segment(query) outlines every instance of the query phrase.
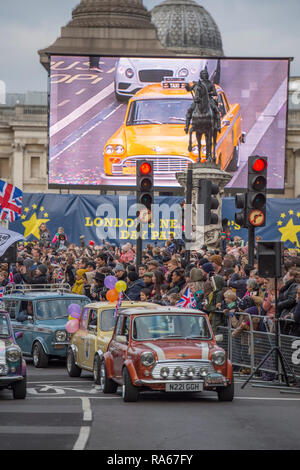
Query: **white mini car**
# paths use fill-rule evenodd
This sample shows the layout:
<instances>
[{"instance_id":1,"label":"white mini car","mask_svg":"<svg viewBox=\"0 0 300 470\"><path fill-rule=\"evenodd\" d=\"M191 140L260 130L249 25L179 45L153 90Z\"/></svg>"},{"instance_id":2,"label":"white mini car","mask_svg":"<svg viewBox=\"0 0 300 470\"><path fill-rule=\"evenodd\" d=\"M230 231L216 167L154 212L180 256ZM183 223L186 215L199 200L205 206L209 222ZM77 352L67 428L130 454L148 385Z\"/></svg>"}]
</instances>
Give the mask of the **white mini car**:
<instances>
[{"instance_id":1,"label":"white mini car","mask_svg":"<svg viewBox=\"0 0 300 470\"><path fill-rule=\"evenodd\" d=\"M115 81L115 93L117 101L122 101L127 100L133 96L138 91L148 85L162 82L165 77L173 77L184 78L186 82L198 81L200 73L206 66L210 77L213 82L219 85L220 79L220 59L208 59L158 58L120 58L116 66Z\"/></svg>"}]
</instances>

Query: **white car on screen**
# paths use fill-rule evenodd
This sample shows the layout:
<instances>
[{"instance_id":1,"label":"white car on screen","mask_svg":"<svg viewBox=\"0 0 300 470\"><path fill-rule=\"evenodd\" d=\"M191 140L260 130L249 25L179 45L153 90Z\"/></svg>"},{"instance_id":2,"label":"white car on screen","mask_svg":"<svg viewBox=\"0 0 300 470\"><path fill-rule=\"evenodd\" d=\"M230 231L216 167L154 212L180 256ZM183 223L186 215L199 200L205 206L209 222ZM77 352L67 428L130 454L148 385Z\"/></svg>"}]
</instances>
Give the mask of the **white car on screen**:
<instances>
[{"instance_id":1,"label":"white car on screen","mask_svg":"<svg viewBox=\"0 0 300 470\"><path fill-rule=\"evenodd\" d=\"M206 66L210 79L219 85L220 80L220 59L211 59L155 58L120 58L116 65L115 80L115 94L118 101L122 101L127 100L133 96L140 90L146 86L156 83L161 83L165 77L171 77L184 78L186 82L198 81L200 73Z\"/></svg>"}]
</instances>

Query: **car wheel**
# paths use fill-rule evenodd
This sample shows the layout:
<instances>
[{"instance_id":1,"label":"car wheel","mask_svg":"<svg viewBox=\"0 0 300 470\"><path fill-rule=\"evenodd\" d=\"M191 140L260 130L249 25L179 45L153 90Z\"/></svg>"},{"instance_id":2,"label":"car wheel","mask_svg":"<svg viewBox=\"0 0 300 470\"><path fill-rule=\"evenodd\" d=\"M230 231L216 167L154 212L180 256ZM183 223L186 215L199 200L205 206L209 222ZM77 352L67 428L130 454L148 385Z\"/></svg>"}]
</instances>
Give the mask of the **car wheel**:
<instances>
[{"instance_id":1,"label":"car wheel","mask_svg":"<svg viewBox=\"0 0 300 470\"><path fill-rule=\"evenodd\" d=\"M70 377L80 377L82 370L81 368L76 365L75 360L74 353L72 349L68 349L67 356L66 364L68 373Z\"/></svg>"},{"instance_id":2,"label":"car wheel","mask_svg":"<svg viewBox=\"0 0 300 470\"><path fill-rule=\"evenodd\" d=\"M37 342L37 343L34 344L33 349L33 354L32 352L33 358L33 363L36 368L46 368L48 365L49 359L47 354L45 353L43 348L41 344Z\"/></svg>"},{"instance_id":3,"label":"car wheel","mask_svg":"<svg viewBox=\"0 0 300 470\"><path fill-rule=\"evenodd\" d=\"M218 400L222 402L227 401L233 401L234 395L234 380L232 376L232 380L231 384L226 387L222 388L221 388L217 391L218 395Z\"/></svg>"},{"instance_id":4,"label":"car wheel","mask_svg":"<svg viewBox=\"0 0 300 470\"><path fill-rule=\"evenodd\" d=\"M99 382L101 389L103 393L116 393L118 386L118 384L111 379L107 377L105 362L103 359L100 363L100 360L98 356L99 362Z\"/></svg>"},{"instance_id":5,"label":"car wheel","mask_svg":"<svg viewBox=\"0 0 300 470\"><path fill-rule=\"evenodd\" d=\"M234 172L238 170L240 161L240 150L239 145L238 145L234 147L233 155L231 160L226 170L229 172Z\"/></svg>"},{"instance_id":6,"label":"car wheel","mask_svg":"<svg viewBox=\"0 0 300 470\"><path fill-rule=\"evenodd\" d=\"M12 388L13 394L13 398L16 399L25 399L26 397L27 383L26 376L20 381L15 383Z\"/></svg>"},{"instance_id":7,"label":"car wheel","mask_svg":"<svg viewBox=\"0 0 300 470\"><path fill-rule=\"evenodd\" d=\"M139 397L139 389L135 386L132 384L130 376L128 371L125 367L123 370L123 380L122 395L124 402L134 402L138 401Z\"/></svg>"}]
</instances>

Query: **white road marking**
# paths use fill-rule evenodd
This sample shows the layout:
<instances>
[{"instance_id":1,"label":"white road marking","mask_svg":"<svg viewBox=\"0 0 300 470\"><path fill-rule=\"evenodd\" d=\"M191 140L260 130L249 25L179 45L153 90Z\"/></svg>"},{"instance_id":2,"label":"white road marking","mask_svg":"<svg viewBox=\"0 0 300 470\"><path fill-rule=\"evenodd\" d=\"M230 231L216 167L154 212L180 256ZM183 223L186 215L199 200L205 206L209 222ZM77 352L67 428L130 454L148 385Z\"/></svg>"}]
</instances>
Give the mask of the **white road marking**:
<instances>
[{"instance_id":1,"label":"white road marking","mask_svg":"<svg viewBox=\"0 0 300 470\"><path fill-rule=\"evenodd\" d=\"M114 92L114 83L111 84L94 96L88 100L60 121L56 122L53 126L50 127L49 134L51 138L57 133L69 125L77 119L87 112L104 99Z\"/></svg>"},{"instance_id":2,"label":"white road marking","mask_svg":"<svg viewBox=\"0 0 300 470\"><path fill-rule=\"evenodd\" d=\"M82 406L84 414L83 420L86 421L92 421L92 413L91 409L90 402L89 398L83 397L85 398L81 398L82 404Z\"/></svg>"},{"instance_id":3,"label":"white road marking","mask_svg":"<svg viewBox=\"0 0 300 470\"><path fill-rule=\"evenodd\" d=\"M85 449L88 439L89 439L90 431L91 428L88 426L85 426L81 427L79 436L73 448L73 450L81 451Z\"/></svg>"},{"instance_id":4,"label":"white road marking","mask_svg":"<svg viewBox=\"0 0 300 470\"><path fill-rule=\"evenodd\" d=\"M113 67L113 68L107 71L106 73L109 74L114 72L115 71L115 67Z\"/></svg>"}]
</instances>

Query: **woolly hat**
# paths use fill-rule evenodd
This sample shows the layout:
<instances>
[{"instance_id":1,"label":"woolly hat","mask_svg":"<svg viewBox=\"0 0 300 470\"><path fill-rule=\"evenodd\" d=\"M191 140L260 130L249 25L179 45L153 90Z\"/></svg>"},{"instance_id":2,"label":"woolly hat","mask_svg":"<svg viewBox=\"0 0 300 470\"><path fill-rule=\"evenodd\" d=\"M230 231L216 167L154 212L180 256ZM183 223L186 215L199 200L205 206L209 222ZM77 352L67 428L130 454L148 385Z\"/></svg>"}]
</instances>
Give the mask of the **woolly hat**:
<instances>
[{"instance_id":1,"label":"woolly hat","mask_svg":"<svg viewBox=\"0 0 300 470\"><path fill-rule=\"evenodd\" d=\"M190 272L190 278L191 282L194 282L203 281L203 274L201 270L196 268L192 268Z\"/></svg>"},{"instance_id":2,"label":"woolly hat","mask_svg":"<svg viewBox=\"0 0 300 470\"><path fill-rule=\"evenodd\" d=\"M203 270L207 273L214 272L214 269L212 263L208 262L202 265L202 270Z\"/></svg>"},{"instance_id":3,"label":"woolly hat","mask_svg":"<svg viewBox=\"0 0 300 470\"><path fill-rule=\"evenodd\" d=\"M116 263L115 270L116 271L121 271L125 272L126 270L123 265L124 264L119 263L117 265Z\"/></svg>"}]
</instances>

